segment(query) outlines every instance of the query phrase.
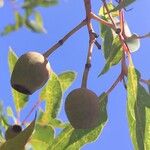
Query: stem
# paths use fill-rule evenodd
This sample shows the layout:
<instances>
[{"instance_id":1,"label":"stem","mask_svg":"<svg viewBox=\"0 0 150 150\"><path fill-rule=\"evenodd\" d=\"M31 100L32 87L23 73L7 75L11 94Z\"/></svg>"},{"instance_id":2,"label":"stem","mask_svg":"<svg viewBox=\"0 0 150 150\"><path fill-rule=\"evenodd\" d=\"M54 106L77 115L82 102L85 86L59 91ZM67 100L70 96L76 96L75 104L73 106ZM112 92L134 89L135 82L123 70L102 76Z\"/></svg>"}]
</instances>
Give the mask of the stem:
<instances>
[{"instance_id":1,"label":"stem","mask_svg":"<svg viewBox=\"0 0 150 150\"><path fill-rule=\"evenodd\" d=\"M87 26L89 34L89 46L88 51L87 58L83 74L81 87L84 88L86 88L87 84L88 76L91 65L91 60L94 44L96 39L93 33L94 33L93 27L91 21L91 1L89 0L84 0L85 7L86 13L87 22Z\"/></svg>"},{"instance_id":2,"label":"stem","mask_svg":"<svg viewBox=\"0 0 150 150\"><path fill-rule=\"evenodd\" d=\"M116 27L115 22L112 17L107 6L106 0L103 0L103 3L109 17L113 25L115 30L116 30Z\"/></svg>"},{"instance_id":3,"label":"stem","mask_svg":"<svg viewBox=\"0 0 150 150\"><path fill-rule=\"evenodd\" d=\"M120 26L121 30L120 34L122 34L125 38L126 34L125 36L124 25L124 13L122 8L119 12L120 22Z\"/></svg>"},{"instance_id":4,"label":"stem","mask_svg":"<svg viewBox=\"0 0 150 150\"><path fill-rule=\"evenodd\" d=\"M139 36L137 36L137 39L147 38L148 37L149 38L150 37L150 33L147 33L147 34Z\"/></svg>"},{"instance_id":5,"label":"stem","mask_svg":"<svg viewBox=\"0 0 150 150\"><path fill-rule=\"evenodd\" d=\"M16 124L19 124L20 122L20 111L17 111L17 117Z\"/></svg>"},{"instance_id":6,"label":"stem","mask_svg":"<svg viewBox=\"0 0 150 150\"><path fill-rule=\"evenodd\" d=\"M141 78L140 81L141 82L145 84L150 85L150 80L146 80Z\"/></svg>"},{"instance_id":7,"label":"stem","mask_svg":"<svg viewBox=\"0 0 150 150\"><path fill-rule=\"evenodd\" d=\"M69 32L61 39L55 44L44 53L43 56L47 58L49 55L53 53L56 49L62 45L63 45L64 42L76 32L80 29L87 24L86 18L85 20L84 20L80 23L74 28Z\"/></svg>"},{"instance_id":8,"label":"stem","mask_svg":"<svg viewBox=\"0 0 150 150\"><path fill-rule=\"evenodd\" d=\"M102 19L98 16L92 12L91 13L91 18L98 21L102 24L114 29L114 28L113 24L110 23Z\"/></svg>"},{"instance_id":9,"label":"stem","mask_svg":"<svg viewBox=\"0 0 150 150\"><path fill-rule=\"evenodd\" d=\"M26 125L25 124L27 120L33 112L38 105L39 105L41 101L40 97L38 100L34 105L30 111L22 122L22 125Z\"/></svg>"},{"instance_id":10,"label":"stem","mask_svg":"<svg viewBox=\"0 0 150 150\"><path fill-rule=\"evenodd\" d=\"M123 78L123 74L121 73L117 78L110 88L107 90L106 94L109 95L112 91Z\"/></svg>"}]
</instances>

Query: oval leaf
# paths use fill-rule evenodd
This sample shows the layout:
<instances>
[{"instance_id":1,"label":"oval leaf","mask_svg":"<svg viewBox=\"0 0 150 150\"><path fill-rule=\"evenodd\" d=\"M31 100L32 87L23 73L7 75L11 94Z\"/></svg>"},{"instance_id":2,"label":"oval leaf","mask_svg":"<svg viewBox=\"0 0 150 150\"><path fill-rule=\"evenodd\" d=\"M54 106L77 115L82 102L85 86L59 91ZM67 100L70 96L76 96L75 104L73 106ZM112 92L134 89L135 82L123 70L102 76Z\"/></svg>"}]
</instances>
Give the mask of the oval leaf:
<instances>
[{"instance_id":1,"label":"oval leaf","mask_svg":"<svg viewBox=\"0 0 150 150\"><path fill-rule=\"evenodd\" d=\"M62 89L63 92L67 90L71 85L75 79L76 77L76 73L75 73L71 71L67 71L67 72L62 73L58 75L58 76Z\"/></svg>"},{"instance_id":2,"label":"oval leaf","mask_svg":"<svg viewBox=\"0 0 150 150\"><path fill-rule=\"evenodd\" d=\"M36 124L35 130L30 141L30 144L31 142L33 148L36 150L41 150L41 146L42 148L42 150L47 150L48 146L48 143L52 142L54 138L54 129L50 126L46 125Z\"/></svg>"},{"instance_id":3,"label":"oval leaf","mask_svg":"<svg viewBox=\"0 0 150 150\"><path fill-rule=\"evenodd\" d=\"M56 118L60 107L62 95L61 85L58 78L56 74L52 73L50 78L48 82L41 92L40 96L41 100L44 100L46 102L45 111L42 116L40 122L40 123L44 124L48 124L51 119L52 118Z\"/></svg>"}]
</instances>

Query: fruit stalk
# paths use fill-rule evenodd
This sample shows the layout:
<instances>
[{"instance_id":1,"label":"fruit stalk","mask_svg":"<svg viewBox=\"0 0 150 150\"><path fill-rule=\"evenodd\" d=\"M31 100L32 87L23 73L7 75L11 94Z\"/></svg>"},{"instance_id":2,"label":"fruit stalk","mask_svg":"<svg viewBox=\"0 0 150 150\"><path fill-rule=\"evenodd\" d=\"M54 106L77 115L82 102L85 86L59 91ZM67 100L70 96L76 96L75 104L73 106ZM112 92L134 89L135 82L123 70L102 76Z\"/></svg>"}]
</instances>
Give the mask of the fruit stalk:
<instances>
[{"instance_id":1,"label":"fruit stalk","mask_svg":"<svg viewBox=\"0 0 150 150\"><path fill-rule=\"evenodd\" d=\"M88 51L87 58L83 74L81 87L84 88L86 88L87 84L88 76L91 65L91 61L93 49L95 41L96 40L93 28L91 21L91 11L92 13L91 8L91 1L89 0L84 0L85 7L86 13L87 22L87 26L89 34L89 46Z\"/></svg>"},{"instance_id":2,"label":"fruit stalk","mask_svg":"<svg viewBox=\"0 0 150 150\"><path fill-rule=\"evenodd\" d=\"M82 20L84 21L80 21L82 22L80 23L69 32L61 39L55 44L44 53L43 54L44 57L46 58L55 51L58 47L62 46L64 42L76 32L80 29L87 24L86 20Z\"/></svg>"}]
</instances>

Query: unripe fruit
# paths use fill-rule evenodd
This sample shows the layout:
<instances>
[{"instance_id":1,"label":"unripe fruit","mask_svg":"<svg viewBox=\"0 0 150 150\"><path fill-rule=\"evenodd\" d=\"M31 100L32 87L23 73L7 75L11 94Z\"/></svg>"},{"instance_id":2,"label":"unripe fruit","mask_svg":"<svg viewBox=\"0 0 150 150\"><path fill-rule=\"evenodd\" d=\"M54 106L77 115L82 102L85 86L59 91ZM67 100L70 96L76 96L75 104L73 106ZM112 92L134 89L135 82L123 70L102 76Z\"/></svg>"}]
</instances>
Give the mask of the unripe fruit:
<instances>
[{"instance_id":1,"label":"unripe fruit","mask_svg":"<svg viewBox=\"0 0 150 150\"><path fill-rule=\"evenodd\" d=\"M76 129L89 129L94 128L97 126L98 126L100 118L100 110L98 100L98 98L96 94L90 90L85 88L79 88L74 90L67 96L65 104L65 109L68 119L73 127Z\"/></svg>"},{"instance_id":2,"label":"unripe fruit","mask_svg":"<svg viewBox=\"0 0 150 150\"><path fill-rule=\"evenodd\" d=\"M41 54L37 52L31 52L33 51L24 54L20 57L15 65L14 69L11 76L11 86L16 90L24 94L28 94L29 95L33 93L37 90L41 88L47 81L49 79L50 71L50 65L46 58Z\"/></svg>"},{"instance_id":3,"label":"unripe fruit","mask_svg":"<svg viewBox=\"0 0 150 150\"><path fill-rule=\"evenodd\" d=\"M22 130L22 127L19 125L12 125L14 126L9 126L5 133L5 139L8 140L12 139L13 138L19 134Z\"/></svg>"}]
</instances>

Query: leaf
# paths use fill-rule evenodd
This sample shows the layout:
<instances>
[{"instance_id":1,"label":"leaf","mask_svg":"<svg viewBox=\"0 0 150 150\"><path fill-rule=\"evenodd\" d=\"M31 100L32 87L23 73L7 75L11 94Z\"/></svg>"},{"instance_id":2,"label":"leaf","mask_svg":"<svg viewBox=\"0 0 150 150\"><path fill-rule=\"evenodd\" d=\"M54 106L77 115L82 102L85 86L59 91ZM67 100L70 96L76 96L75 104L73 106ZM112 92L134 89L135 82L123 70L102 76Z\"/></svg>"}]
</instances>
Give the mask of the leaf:
<instances>
[{"instance_id":1,"label":"leaf","mask_svg":"<svg viewBox=\"0 0 150 150\"><path fill-rule=\"evenodd\" d=\"M24 150L24 148L32 134L35 126L35 118L30 125L16 136L13 138L5 142L0 148L2 150Z\"/></svg>"},{"instance_id":2,"label":"leaf","mask_svg":"<svg viewBox=\"0 0 150 150\"><path fill-rule=\"evenodd\" d=\"M43 114L42 119L41 117L40 123L44 124L48 124L51 119L52 118L56 118L60 107L61 102L62 94L61 86L58 78L56 74L52 73L50 79L46 85L41 92L40 95L41 100L44 100L46 102L45 111Z\"/></svg>"},{"instance_id":3,"label":"leaf","mask_svg":"<svg viewBox=\"0 0 150 150\"><path fill-rule=\"evenodd\" d=\"M5 130L8 126L8 118L7 115L3 112L5 112L5 107L4 109L3 103L4 102L0 101L0 127L4 128Z\"/></svg>"},{"instance_id":4,"label":"leaf","mask_svg":"<svg viewBox=\"0 0 150 150\"><path fill-rule=\"evenodd\" d=\"M105 35L104 36L102 46L103 44L103 48L105 59L107 60L110 55L112 49L112 45L114 37L113 38L112 30L109 28L104 28L106 29L102 28L102 29L106 30L101 32L105 32Z\"/></svg>"},{"instance_id":5,"label":"leaf","mask_svg":"<svg viewBox=\"0 0 150 150\"><path fill-rule=\"evenodd\" d=\"M64 128L68 125L67 124L62 122L61 120L55 119L51 119L49 123L49 125L51 125L55 128Z\"/></svg>"},{"instance_id":6,"label":"leaf","mask_svg":"<svg viewBox=\"0 0 150 150\"><path fill-rule=\"evenodd\" d=\"M106 63L103 69L99 75L100 76L104 74L114 65L118 64L120 61L122 57L122 52L121 45L119 41L118 37L114 39L111 50L110 49L110 54L107 59L106 62Z\"/></svg>"},{"instance_id":7,"label":"leaf","mask_svg":"<svg viewBox=\"0 0 150 150\"><path fill-rule=\"evenodd\" d=\"M58 4L58 1L56 0L43 0L40 4L41 6L46 7L52 6Z\"/></svg>"},{"instance_id":8,"label":"leaf","mask_svg":"<svg viewBox=\"0 0 150 150\"><path fill-rule=\"evenodd\" d=\"M16 28L15 24L10 24L12 25L7 25L1 33L0 32L1 36L3 36L10 34L8 33L15 31L16 29Z\"/></svg>"},{"instance_id":9,"label":"leaf","mask_svg":"<svg viewBox=\"0 0 150 150\"><path fill-rule=\"evenodd\" d=\"M18 92L12 88L12 92L14 100L15 106L17 111L20 111L24 106L28 100L29 96L26 95ZM16 63L18 58L16 54L14 52L12 48L11 47L9 48L8 59L10 73L12 73L14 67Z\"/></svg>"},{"instance_id":10,"label":"leaf","mask_svg":"<svg viewBox=\"0 0 150 150\"><path fill-rule=\"evenodd\" d=\"M109 16L104 6L102 6L99 11L99 16L103 16L107 19L109 20ZM112 17L116 17L119 16L119 11L118 10L116 11L110 12L110 13ZM111 3L107 3L107 6L108 10L112 10L116 7Z\"/></svg>"},{"instance_id":11,"label":"leaf","mask_svg":"<svg viewBox=\"0 0 150 150\"><path fill-rule=\"evenodd\" d=\"M35 20L26 20L25 23L26 27L32 31L34 32L41 33L43 32L44 34L46 31L43 26L39 26Z\"/></svg>"},{"instance_id":12,"label":"leaf","mask_svg":"<svg viewBox=\"0 0 150 150\"><path fill-rule=\"evenodd\" d=\"M125 41L127 44L130 51L130 52L134 52L138 50L140 47L140 40L136 34L132 34L132 35L125 40Z\"/></svg>"},{"instance_id":13,"label":"leaf","mask_svg":"<svg viewBox=\"0 0 150 150\"><path fill-rule=\"evenodd\" d=\"M16 30L22 26L23 26L24 22L24 20L22 16L17 12L15 12L15 18L16 24L15 22Z\"/></svg>"},{"instance_id":14,"label":"leaf","mask_svg":"<svg viewBox=\"0 0 150 150\"><path fill-rule=\"evenodd\" d=\"M75 73L71 71L66 71L68 72L64 72L58 75L58 78L60 82L62 89L63 92L65 92L71 85L75 79L76 77L76 73Z\"/></svg>"},{"instance_id":15,"label":"leaf","mask_svg":"<svg viewBox=\"0 0 150 150\"><path fill-rule=\"evenodd\" d=\"M25 0L25 1L22 7L26 9L30 8L31 9L32 9L38 6L39 5L45 7L47 7L55 5L58 3L57 0L37 0L39 1L35 0Z\"/></svg>"},{"instance_id":16,"label":"leaf","mask_svg":"<svg viewBox=\"0 0 150 150\"><path fill-rule=\"evenodd\" d=\"M150 114L150 109L148 108L150 103L150 96L144 88L144 87L139 84L138 85L137 96L136 101L134 107L135 118L134 120L130 113L129 116L131 117L128 119L131 124L132 122L132 126L130 126L130 132L132 139L133 145L134 143L135 150L148 150L150 146L149 138L150 134L149 129L150 124L150 120L148 119Z\"/></svg>"},{"instance_id":17,"label":"leaf","mask_svg":"<svg viewBox=\"0 0 150 150\"><path fill-rule=\"evenodd\" d=\"M147 133L148 132L145 127L147 126L146 117L147 119L145 108L148 107L149 107L150 101L150 96L145 90L139 83L139 77L132 63L133 62L130 62L128 72L128 83L127 87L128 95L127 108L128 120L130 132L131 138L134 145L135 150L146 150L145 147L145 139L148 137L145 137L145 133ZM150 125L149 123L148 127Z\"/></svg>"},{"instance_id":18,"label":"leaf","mask_svg":"<svg viewBox=\"0 0 150 150\"><path fill-rule=\"evenodd\" d=\"M31 138L30 143L31 143L33 148L36 150L41 150L42 147L42 150L47 150L48 146L48 143L52 142L54 138L54 130L51 126L47 125L42 125L37 123L35 129L35 130Z\"/></svg>"},{"instance_id":19,"label":"leaf","mask_svg":"<svg viewBox=\"0 0 150 150\"><path fill-rule=\"evenodd\" d=\"M100 113L101 115L100 122L99 126L93 129L84 130L78 129L78 130L73 128L71 125L69 125L63 130L62 131L54 140L49 146L49 149L66 150L76 150L80 149L83 145L96 140L97 139L99 135L102 131L106 123L107 119L107 113L106 109L107 103L107 96L104 92L100 97L99 99L100 99L99 103L100 107Z\"/></svg>"},{"instance_id":20,"label":"leaf","mask_svg":"<svg viewBox=\"0 0 150 150\"><path fill-rule=\"evenodd\" d=\"M111 12L115 11L120 10L123 8L125 8L130 5L137 0L123 0L125 1L121 1L118 6L117 6L113 9L109 12Z\"/></svg>"},{"instance_id":21,"label":"leaf","mask_svg":"<svg viewBox=\"0 0 150 150\"><path fill-rule=\"evenodd\" d=\"M138 82L138 78L133 64L131 63L133 62L130 62L128 70L128 77L127 90L128 94L127 92L128 96L127 94L128 99L127 103L128 113L130 113L133 118L134 119L135 119L134 108L135 103L137 98Z\"/></svg>"}]
</instances>

